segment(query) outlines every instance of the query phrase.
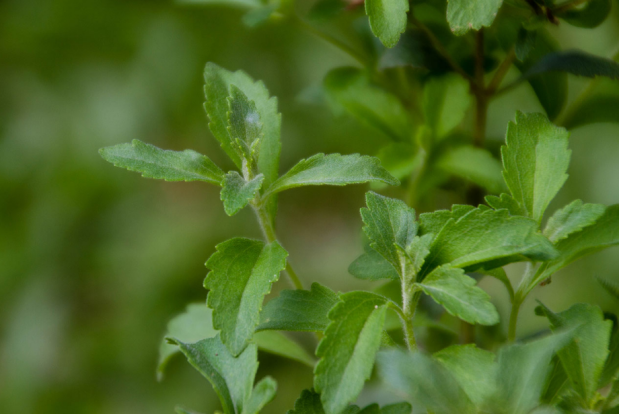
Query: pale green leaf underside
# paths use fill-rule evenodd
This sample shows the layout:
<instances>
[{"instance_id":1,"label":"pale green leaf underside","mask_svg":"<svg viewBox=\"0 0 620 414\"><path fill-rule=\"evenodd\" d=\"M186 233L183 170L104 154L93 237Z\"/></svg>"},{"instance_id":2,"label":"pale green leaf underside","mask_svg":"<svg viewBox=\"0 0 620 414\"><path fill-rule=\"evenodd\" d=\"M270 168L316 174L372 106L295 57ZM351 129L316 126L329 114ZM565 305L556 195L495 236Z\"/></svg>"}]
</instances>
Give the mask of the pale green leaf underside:
<instances>
[{"instance_id":1,"label":"pale green leaf underside","mask_svg":"<svg viewBox=\"0 0 620 414\"><path fill-rule=\"evenodd\" d=\"M440 304L451 314L461 319L473 324L492 325L499 322L499 316L495 308L491 302L488 294L477 286L474 279L465 275L462 269L455 268L445 265L437 268L432 272L421 282L417 284L422 290Z\"/></svg>"},{"instance_id":2,"label":"pale green leaf underside","mask_svg":"<svg viewBox=\"0 0 620 414\"><path fill-rule=\"evenodd\" d=\"M378 37L385 46L389 48L393 47L397 44L401 34L405 31L407 24L407 13L409 9L409 4L408 0L365 0L365 6L366 14L368 15L371 29L374 34Z\"/></svg>"},{"instance_id":3,"label":"pale green leaf underside","mask_svg":"<svg viewBox=\"0 0 620 414\"><path fill-rule=\"evenodd\" d=\"M205 280L205 288L210 289L206 303L213 311L213 324L215 329L221 330L222 340L234 356L243 351L253 336L258 322L264 296L270 292L272 283L278 280L280 271L285 268L287 253L277 242L266 244L259 241L241 238L234 238L216 246L217 251L209 259L206 264L211 271Z\"/></svg>"},{"instance_id":4,"label":"pale green leaf underside","mask_svg":"<svg viewBox=\"0 0 620 414\"><path fill-rule=\"evenodd\" d=\"M568 133L565 129L554 126L544 115L534 113L526 114L517 111L516 122L509 122L506 138L506 146L502 147L502 157L504 168L504 179L514 198L529 214L539 224L548 205L563 185L568 176L566 172L569 164L571 152L568 148Z\"/></svg>"},{"instance_id":5,"label":"pale green leaf underside","mask_svg":"<svg viewBox=\"0 0 620 414\"><path fill-rule=\"evenodd\" d=\"M451 174L461 177L487 189L490 193L500 193L505 187L502 176L502 167L500 162L488 151L483 149L470 146L462 146L449 151L439 158L436 165L441 169Z\"/></svg>"},{"instance_id":6,"label":"pale green leaf underside","mask_svg":"<svg viewBox=\"0 0 620 414\"><path fill-rule=\"evenodd\" d=\"M185 343L170 337L171 342L178 345L189 361L212 385L219 397L225 414L234 414L242 411L244 404L250 396L255 375L258 368L257 349L255 345L250 345L237 358L233 357L222 343L219 336L205 339L195 343Z\"/></svg>"},{"instance_id":7,"label":"pale green leaf underside","mask_svg":"<svg viewBox=\"0 0 620 414\"><path fill-rule=\"evenodd\" d=\"M245 404L243 408L242 414L257 414L275 397L277 389L277 383L271 376L267 376L256 384L249 399Z\"/></svg>"},{"instance_id":8,"label":"pale green leaf underside","mask_svg":"<svg viewBox=\"0 0 620 414\"><path fill-rule=\"evenodd\" d=\"M239 155L247 160L251 160L254 152L262 136L262 123L258 111L254 102L250 100L241 90L234 85L230 85L230 96L227 98L229 109L227 116L228 120L228 132L234 146L238 151Z\"/></svg>"},{"instance_id":9,"label":"pale green leaf underside","mask_svg":"<svg viewBox=\"0 0 620 414\"><path fill-rule=\"evenodd\" d=\"M296 342L281 332L273 331L263 331L255 333L253 340L257 345L259 350L300 362L310 367L314 367L315 361L313 357L301 346Z\"/></svg>"},{"instance_id":10,"label":"pale green leaf underside","mask_svg":"<svg viewBox=\"0 0 620 414\"><path fill-rule=\"evenodd\" d=\"M242 209L256 196L260 189L264 179L262 174L257 175L255 178L248 182L236 171L228 172L222 182L222 189L220 193L220 197L223 202L225 211L229 216L233 216Z\"/></svg>"},{"instance_id":11,"label":"pale green leaf underside","mask_svg":"<svg viewBox=\"0 0 620 414\"><path fill-rule=\"evenodd\" d=\"M582 229L595 223L605 212L605 206L598 204L585 204L580 200L576 200L563 208L555 212L549 219L543 233L551 242L555 243L566 238L570 235Z\"/></svg>"},{"instance_id":12,"label":"pale green leaf underside","mask_svg":"<svg viewBox=\"0 0 620 414\"><path fill-rule=\"evenodd\" d=\"M332 321L325 331L325 335L318 347L316 354L321 358L315 369L314 385L316 390L321 393L321 399L326 414L338 414L357 398L363 387L365 380L369 378L374 364L375 355L380 345L386 311L386 299L378 295L368 292L352 292L340 295L341 301L329 312L329 317Z\"/></svg>"},{"instance_id":13,"label":"pale green leaf underside","mask_svg":"<svg viewBox=\"0 0 620 414\"><path fill-rule=\"evenodd\" d=\"M224 177L224 172L207 157L192 150L177 151L163 150L152 145L144 143L138 140L133 140L131 144L126 143L100 149L99 152L102 158L118 167L125 168L131 171L140 172L142 176L147 178L162 179L168 181L204 181L212 184L219 185Z\"/></svg>"},{"instance_id":14,"label":"pale green leaf underside","mask_svg":"<svg viewBox=\"0 0 620 414\"><path fill-rule=\"evenodd\" d=\"M464 35L469 29L478 30L484 26L489 27L493 22L504 0L448 0L447 15L447 19L451 29L457 35Z\"/></svg>"},{"instance_id":15,"label":"pale green leaf underside","mask_svg":"<svg viewBox=\"0 0 620 414\"><path fill-rule=\"evenodd\" d=\"M393 185L398 185L399 181L390 175L381 165L377 158L355 154L349 155L331 154L327 155L320 153L309 158L302 160L276 181L266 190L266 195L277 193L292 188L310 185L330 185L339 186L363 183L371 181L378 181Z\"/></svg>"},{"instance_id":16,"label":"pale green leaf underside","mask_svg":"<svg viewBox=\"0 0 620 414\"><path fill-rule=\"evenodd\" d=\"M386 279L399 280L399 274L389 261L388 261L379 253L367 245L366 252L353 261L349 267L348 270L350 274L357 278L367 280L375 280Z\"/></svg>"},{"instance_id":17,"label":"pale green leaf underside","mask_svg":"<svg viewBox=\"0 0 620 414\"><path fill-rule=\"evenodd\" d=\"M302 290L283 290L278 297L271 300L266 304L260 315L260 324L256 327L256 331L269 330L300 331L312 331L319 332L324 331L329 323L328 313L334 305L338 302L338 298L337 294L316 282L312 284L310 291Z\"/></svg>"}]
</instances>

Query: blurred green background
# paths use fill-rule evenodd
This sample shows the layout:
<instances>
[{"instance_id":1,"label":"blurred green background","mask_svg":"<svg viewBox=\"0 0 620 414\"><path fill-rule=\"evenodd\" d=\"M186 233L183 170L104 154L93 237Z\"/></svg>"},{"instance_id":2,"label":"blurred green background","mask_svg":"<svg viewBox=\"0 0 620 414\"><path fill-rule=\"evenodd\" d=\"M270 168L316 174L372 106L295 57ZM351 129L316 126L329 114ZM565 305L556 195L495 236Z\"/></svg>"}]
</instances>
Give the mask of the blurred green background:
<instances>
[{"instance_id":1,"label":"blurred green background","mask_svg":"<svg viewBox=\"0 0 620 414\"><path fill-rule=\"evenodd\" d=\"M204 301L204 263L219 242L236 235L260 237L253 215L247 210L232 218L225 216L216 188L196 183L162 183L114 168L98 157L97 148L137 139L170 149L191 148L207 154L224 169L232 168L208 130L203 108L202 69L208 60L232 70L242 69L263 82L278 99L283 118L281 170L286 170L301 158L320 152L374 154L388 139L348 118L334 118L327 108L299 98L313 90L330 68L356 63L329 45L285 22L248 29L241 22L241 11L217 7L180 6L163 0L6 0L0 3L0 413L171 413L177 402L207 413L219 407L208 383L180 358L175 358L163 383L155 382L157 352L167 321L192 301ZM280 237L301 277L343 291L372 285L352 278L346 268L362 251L360 209L367 186L343 188L304 188L281 195L278 223ZM576 129L570 138L573 155L569 179L550 211L575 198L606 204L618 203L618 124L601 124ZM614 248L580 261L561 272L548 287L536 289L523 308L519 334L526 335L541 329L547 324L532 313L536 298L559 311L578 301L597 303L605 310L617 313L617 305L593 277L618 281L618 249ZM270 373L280 382L278 396L266 412L281 413L292 406L301 389L311 386L313 372L301 364L262 354L258 378ZM578 48L609 57L618 51L618 1L609 19L594 31L563 25L551 29L564 48ZM489 115L489 140L502 141L507 123L517 110L541 111L529 87L524 86L494 102ZM505 321L508 310L507 296L496 281L484 279L480 285L489 290ZM570 93L574 98L585 82L572 77ZM362 403L375 398L373 385L360 398ZM283 278L273 291L289 287Z\"/></svg>"}]
</instances>

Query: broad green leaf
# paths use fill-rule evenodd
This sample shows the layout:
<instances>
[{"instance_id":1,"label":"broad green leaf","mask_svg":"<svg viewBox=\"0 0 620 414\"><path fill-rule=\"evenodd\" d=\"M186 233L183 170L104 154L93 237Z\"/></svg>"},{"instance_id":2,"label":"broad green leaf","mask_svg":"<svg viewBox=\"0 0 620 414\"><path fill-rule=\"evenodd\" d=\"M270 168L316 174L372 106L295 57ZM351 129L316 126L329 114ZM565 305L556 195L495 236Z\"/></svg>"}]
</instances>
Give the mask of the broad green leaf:
<instances>
[{"instance_id":1,"label":"broad green leaf","mask_svg":"<svg viewBox=\"0 0 620 414\"><path fill-rule=\"evenodd\" d=\"M430 127L433 132L434 136L440 139L444 137L461 123L471 103L471 96L469 93L469 86L468 82L458 75L453 74L449 74L441 77L432 77L424 86L424 91L422 105L426 124Z\"/></svg>"},{"instance_id":2,"label":"broad green leaf","mask_svg":"<svg viewBox=\"0 0 620 414\"><path fill-rule=\"evenodd\" d=\"M404 33L407 25L407 13L409 10L409 4L408 0L365 0L365 11L369 18L369 21L372 32L377 36L386 47L391 48L396 45L402 33Z\"/></svg>"},{"instance_id":3,"label":"broad green leaf","mask_svg":"<svg viewBox=\"0 0 620 414\"><path fill-rule=\"evenodd\" d=\"M473 344L466 345L453 345L433 354L433 357L444 367L449 371L472 402L480 408L485 403L495 386L494 374L495 366L495 355L488 351L478 348Z\"/></svg>"},{"instance_id":4,"label":"broad green leaf","mask_svg":"<svg viewBox=\"0 0 620 414\"><path fill-rule=\"evenodd\" d=\"M415 214L415 210L407 206L403 201L382 196L373 192L366 192L366 199L367 208L361 208L361 214L364 225L363 230L371 242L370 247L376 251L390 263L403 279L405 277L403 269L404 264L396 246L407 247L413 240L417 233L418 227Z\"/></svg>"},{"instance_id":5,"label":"broad green leaf","mask_svg":"<svg viewBox=\"0 0 620 414\"><path fill-rule=\"evenodd\" d=\"M456 35L462 35L471 29L478 31L484 26L489 27L493 22L502 4L503 0L448 0L447 15L447 19L451 29Z\"/></svg>"},{"instance_id":6,"label":"broad green leaf","mask_svg":"<svg viewBox=\"0 0 620 414\"><path fill-rule=\"evenodd\" d=\"M207 268L211 269L205 280L205 288L209 290L207 304L213 311L213 324L215 329L221 330L222 342L226 345L233 355L239 355L249 343L259 322L259 317L264 296L270 292L272 283L278 280L280 271L285 268L287 253L277 242L266 244L259 241L241 238L233 238L216 246L217 251L212 255L206 263Z\"/></svg>"},{"instance_id":7,"label":"broad green leaf","mask_svg":"<svg viewBox=\"0 0 620 414\"><path fill-rule=\"evenodd\" d=\"M424 213L419 216L420 228L421 233L426 234L432 234L437 235L451 219L457 220L475 209L475 207L468 205L453 205L451 210L439 210L429 213Z\"/></svg>"},{"instance_id":8,"label":"broad green leaf","mask_svg":"<svg viewBox=\"0 0 620 414\"><path fill-rule=\"evenodd\" d=\"M397 97L386 90L371 84L367 73L355 68L346 67L335 69L329 72L324 80L324 88L331 103L335 110L345 110L360 121L376 129L396 141L410 141L411 129L408 113Z\"/></svg>"},{"instance_id":9,"label":"broad green leaf","mask_svg":"<svg viewBox=\"0 0 620 414\"><path fill-rule=\"evenodd\" d=\"M266 304L260 315L260 324L256 327L256 331L269 330L300 331L312 331L319 332L324 331L329 323L328 313L333 306L338 302L338 298L337 294L316 282L311 285L311 291L301 290L283 290L278 297L271 300Z\"/></svg>"},{"instance_id":10,"label":"broad green leaf","mask_svg":"<svg viewBox=\"0 0 620 414\"><path fill-rule=\"evenodd\" d=\"M603 76L617 80L619 68L618 63L613 60L593 55L582 51L573 50L567 51L559 51L546 54L523 74L522 79L528 79L536 75L549 72L566 72L574 75L588 77Z\"/></svg>"},{"instance_id":11,"label":"broad green leaf","mask_svg":"<svg viewBox=\"0 0 620 414\"><path fill-rule=\"evenodd\" d=\"M509 194L502 193L499 197L491 195L485 197L485 201L486 201L488 205L497 210L502 209L507 209L511 215L523 216L527 216L528 212L513 198Z\"/></svg>"},{"instance_id":12,"label":"broad green leaf","mask_svg":"<svg viewBox=\"0 0 620 414\"><path fill-rule=\"evenodd\" d=\"M550 321L552 331L563 330L573 328L573 338L568 345L557 353L574 388L582 398L582 407L589 408L598 386L599 380L608 355L608 347L612 325L611 321L605 320L599 307L587 304L577 304L563 312L555 313L543 305L538 308Z\"/></svg>"},{"instance_id":13,"label":"broad green leaf","mask_svg":"<svg viewBox=\"0 0 620 414\"><path fill-rule=\"evenodd\" d=\"M543 233L551 242L555 243L566 238L570 235L582 229L595 223L605 212L605 206L598 204L585 204L580 200L576 200L563 208L555 212L549 219Z\"/></svg>"},{"instance_id":14,"label":"broad green leaf","mask_svg":"<svg viewBox=\"0 0 620 414\"><path fill-rule=\"evenodd\" d=\"M257 414L275 397L277 388L277 383L271 376L267 376L256 384L249 399L243 407L242 414Z\"/></svg>"},{"instance_id":15,"label":"broad green leaf","mask_svg":"<svg viewBox=\"0 0 620 414\"><path fill-rule=\"evenodd\" d=\"M578 5L562 10L553 10L554 15L564 20L574 26L586 28L592 28L601 24L609 14L612 8L612 0L590 0L582 7L578 7Z\"/></svg>"},{"instance_id":16,"label":"broad green leaf","mask_svg":"<svg viewBox=\"0 0 620 414\"><path fill-rule=\"evenodd\" d=\"M505 187L502 177L502 167L500 162L487 150L470 146L460 146L442 155L436 162L437 167L449 173L468 180L485 188L490 192L495 193L502 191Z\"/></svg>"},{"instance_id":17,"label":"broad green leaf","mask_svg":"<svg viewBox=\"0 0 620 414\"><path fill-rule=\"evenodd\" d=\"M303 159L271 185L266 191L266 195L272 194L296 187L311 185L329 185L340 186L363 183L371 181L378 181L393 185L398 185L399 181L390 175L381 165L377 158L355 154L348 155L332 154L327 155L320 153L306 159Z\"/></svg>"},{"instance_id":18,"label":"broad green leaf","mask_svg":"<svg viewBox=\"0 0 620 414\"><path fill-rule=\"evenodd\" d=\"M476 281L472 278L465 275L463 269L453 268L448 265L445 265L437 268L428 275L423 281L415 284L440 304L451 314L461 319L473 324L492 325L499 322L499 316L488 295L485 291L476 286Z\"/></svg>"},{"instance_id":19,"label":"broad green leaf","mask_svg":"<svg viewBox=\"0 0 620 414\"><path fill-rule=\"evenodd\" d=\"M138 140L133 140L131 144L126 143L100 149L99 152L102 158L118 167L125 168L131 171L140 172L142 176L148 178L163 179L167 181L204 181L218 186L224 177L224 172L207 157L192 150L177 151L163 150L149 144L144 143Z\"/></svg>"},{"instance_id":20,"label":"broad green leaf","mask_svg":"<svg viewBox=\"0 0 620 414\"><path fill-rule=\"evenodd\" d=\"M537 223L527 217L511 216L507 210L485 210L478 208L471 210L457 220L450 218L435 238L430 247L430 253L427 257L422 272L423 276L436 267L445 264L471 270L475 270L480 268L491 269L516 261L521 261L527 258L534 260L548 260L558 255L549 240L537 231Z\"/></svg>"},{"instance_id":21,"label":"broad green leaf","mask_svg":"<svg viewBox=\"0 0 620 414\"><path fill-rule=\"evenodd\" d=\"M329 312L330 323L316 351L317 356L321 358L315 369L314 387L320 394L324 409L327 414L337 414L343 411L349 403L355 400L362 389L365 381L370 377L374 363L375 355L380 345L386 311L386 299L373 293L357 291L340 295L341 301Z\"/></svg>"},{"instance_id":22,"label":"broad green leaf","mask_svg":"<svg viewBox=\"0 0 620 414\"><path fill-rule=\"evenodd\" d=\"M244 404L250 397L255 374L258 368L257 349L255 345L250 345L237 357L233 357L221 341L219 336L205 339L195 343L185 343L170 337L171 343L177 344L190 363L211 383L221 402L225 414L234 414L242 411Z\"/></svg>"},{"instance_id":23,"label":"broad green leaf","mask_svg":"<svg viewBox=\"0 0 620 414\"><path fill-rule=\"evenodd\" d=\"M237 87L249 100L253 102L259 115L262 128L263 137L260 141L258 166L260 171L265 177L265 186L269 185L278 177L278 168L281 144L280 139L280 131L281 117L277 110L277 99L269 96L267 89L261 81L255 82L252 78L242 71L231 72L212 63L207 63L204 74L205 80L205 94L206 98L205 109L209 118L209 128L224 150L235 163L239 169L243 168L241 159L235 150L235 143L228 128L228 117L229 107L228 98L231 85Z\"/></svg>"},{"instance_id":24,"label":"broad green leaf","mask_svg":"<svg viewBox=\"0 0 620 414\"><path fill-rule=\"evenodd\" d=\"M195 303L188 305L184 313L177 316L170 321L167 326L165 337L173 337L186 343L191 343L196 342L202 339L213 337L218 333L213 327L211 317L212 311L203 303ZM171 357L179 351L178 346L170 344L164 339L161 344L159 350L159 359L157 369L157 377L160 382L163 379L164 371Z\"/></svg>"},{"instance_id":25,"label":"broad green leaf","mask_svg":"<svg viewBox=\"0 0 620 414\"><path fill-rule=\"evenodd\" d=\"M250 162L255 156L262 134L262 123L256 105L238 88L234 85L230 85L230 96L227 98L229 109L227 116L228 120L228 132L234 146L238 151L239 156Z\"/></svg>"},{"instance_id":26,"label":"broad green leaf","mask_svg":"<svg viewBox=\"0 0 620 414\"><path fill-rule=\"evenodd\" d=\"M554 126L543 114L525 114L517 112L515 123L509 122L506 138L506 146L502 147L502 157L504 168L504 178L514 198L521 206L527 210L530 216L539 223L548 205L563 185L567 178L566 172L570 159L571 152L568 148L568 134L565 129Z\"/></svg>"},{"instance_id":27,"label":"broad green leaf","mask_svg":"<svg viewBox=\"0 0 620 414\"><path fill-rule=\"evenodd\" d=\"M473 404L453 376L441 365L430 357L421 352L407 352L396 349L392 349L378 352L377 359L378 371L380 376L389 388L400 395L407 396L409 400L435 414L472 414L477 412Z\"/></svg>"},{"instance_id":28,"label":"broad green leaf","mask_svg":"<svg viewBox=\"0 0 620 414\"><path fill-rule=\"evenodd\" d=\"M255 334L253 338L259 349L260 350L294 360L302 363L310 367L314 367L314 358L302 347L299 344L280 332L274 331L263 331Z\"/></svg>"},{"instance_id":29,"label":"broad green leaf","mask_svg":"<svg viewBox=\"0 0 620 414\"><path fill-rule=\"evenodd\" d=\"M350 274L360 279L369 280L377 280L384 279L399 280L399 274L390 262L389 262L379 253L367 245L366 252L359 257L349 266L348 270Z\"/></svg>"},{"instance_id":30,"label":"broad green leaf","mask_svg":"<svg viewBox=\"0 0 620 414\"><path fill-rule=\"evenodd\" d=\"M228 172L222 182L222 189L220 195L220 197L223 202L225 211L229 216L233 216L247 205L256 196L260 189L264 179L263 175L260 174L250 181L246 181L237 171Z\"/></svg>"}]
</instances>

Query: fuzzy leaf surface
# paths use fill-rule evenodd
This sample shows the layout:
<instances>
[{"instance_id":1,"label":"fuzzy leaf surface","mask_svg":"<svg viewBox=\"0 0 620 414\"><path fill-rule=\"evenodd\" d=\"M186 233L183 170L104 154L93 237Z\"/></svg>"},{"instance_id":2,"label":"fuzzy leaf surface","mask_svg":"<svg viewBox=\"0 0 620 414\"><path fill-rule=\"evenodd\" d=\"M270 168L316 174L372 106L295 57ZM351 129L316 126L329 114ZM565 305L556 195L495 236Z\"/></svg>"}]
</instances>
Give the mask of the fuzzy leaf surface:
<instances>
[{"instance_id":1,"label":"fuzzy leaf surface","mask_svg":"<svg viewBox=\"0 0 620 414\"><path fill-rule=\"evenodd\" d=\"M397 44L401 34L404 33L407 25L407 13L409 10L409 4L408 0L367 0L365 3L365 10L368 15L371 29L375 36L377 36L386 47L391 48Z\"/></svg>"},{"instance_id":2,"label":"fuzzy leaf surface","mask_svg":"<svg viewBox=\"0 0 620 414\"><path fill-rule=\"evenodd\" d=\"M246 181L237 171L232 171L227 173L222 183L222 189L220 193L220 197L223 202L225 211L229 216L233 216L246 206L256 196L260 189L264 180L264 176L260 174L250 181Z\"/></svg>"},{"instance_id":3,"label":"fuzzy leaf surface","mask_svg":"<svg viewBox=\"0 0 620 414\"><path fill-rule=\"evenodd\" d=\"M229 108L228 116L228 131L231 139L240 156L248 160L252 159L257 146L262 136L262 123L256 106L236 85L230 85L230 95L227 99Z\"/></svg>"},{"instance_id":4,"label":"fuzzy leaf surface","mask_svg":"<svg viewBox=\"0 0 620 414\"><path fill-rule=\"evenodd\" d=\"M504 0L448 0L447 15L447 19L451 29L456 35L463 35L469 30L479 30L484 26L489 27L493 22Z\"/></svg>"},{"instance_id":5,"label":"fuzzy leaf surface","mask_svg":"<svg viewBox=\"0 0 620 414\"><path fill-rule=\"evenodd\" d=\"M300 362L310 367L314 367L315 361L313 357L300 345L292 339L280 332L274 331L262 331L255 334L253 338L254 343L258 346L259 350Z\"/></svg>"},{"instance_id":6,"label":"fuzzy leaf surface","mask_svg":"<svg viewBox=\"0 0 620 414\"><path fill-rule=\"evenodd\" d=\"M257 414L275 397L277 389L277 383L271 376L267 376L256 384L249 399L243 407L242 414Z\"/></svg>"},{"instance_id":7,"label":"fuzzy leaf surface","mask_svg":"<svg viewBox=\"0 0 620 414\"><path fill-rule=\"evenodd\" d=\"M437 268L417 284L422 290L440 304L451 314L461 319L473 324L492 325L499 322L499 316L488 295L485 291L476 286L476 281L472 278L465 275L462 269L450 267L448 264Z\"/></svg>"},{"instance_id":8,"label":"fuzzy leaf surface","mask_svg":"<svg viewBox=\"0 0 620 414\"><path fill-rule=\"evenodd\" d=\"M201 181L219 185L224 177L224 172L207 157L192 150L176 151L164 150L149 144L144 143L138 140L133 140L131 144L126 143L100 149L99 152L102 158L118 167L124 168L131 171L140 172L143 177L147 178L162 179L166 181Z\"/></svg>"},{"instance_id":9,"label":"fuzzy leaf surface","mask_svg":"<svg viewBox=\"0 0 620 414\"><path fill-rule=\"evenodd\" d=\"M212 255L206 263L207 268L211 269L205 280L205 288L209 289L207 304L213 311L213 324L215 329L221 330L222 342L226 345L233 355L239 355L246 347L254 334L255 329L258 324L264 296L270 292L272 283L278 280L280 271L284 269L288 253L276 242L266 244L260 241L241 238L233 238L216 246L217 251Z\"/></svg>"},{"instance_id":10,"label":"fuzzy leaf surface","mask_svg":"<svg viewBox=\"0 0 620 414\"><path fill-rule=\"evenodd\" d=\"M486 196L485 199L488 205L497 210L502 209L507 209L511 215L516 215L527 216L528 212L513 198L509 194L502 193L499 197L492 195Z\"/></svg>"},{"instance_id":11,"label":"fuzzy leaf surface","mask_svg":"<svg viewBox=\"0 0 620 414\"><path fill-rule=\"evenodd\" d=\"M338 301L338 294L316 282L311 285L310 291L304 290L283 290L278 297L271 300L266 304L260 316L260 323L257 327L256 331L271 330L298 331L312 331L319 332L324 331L329 323L328 313Z\"/></svg>"},{"instance_id":12,"label":"fuzzy leaf surface","mask_svg":"<svg viewBox=\"0 0 620 414\"><path fill-rule=\"evenodd\" d=\"M509 122L506 138L506 146L502 147L502 157L504 168L504 178L515 200L528 211L530 217L539 223L548 205L563 185L568 176L566 172L569 164L571 152L568 148L568 133L565 129L554 126L543 114L524 114L517 111L516 122Z\"/></svg>"},{"instance_id":13,"label":"fuzzy leaf surface","mask_svg":"<svg viewBox=\"0 0 620 414\"><path fill-rule=\"evenodd\" d=\"M370 377L374 363L376 353L380 346L386 312L386 298L369 292L356 291L340 295L341 301L329 312L330 323L317 349L316 355L321 358L315 369L314 387L320 394L324 409L327 414L339 414L346 408L349 403L355 400L362 389L365 381Z\"/></svg>"},{"instance_id":14,"label":"fuzzy leaf surface","mask_svg":"<svg viewBox=\"0 0 620 414\"><path fill-rule=\"evenodd\" d=\"M377 181L392 185L398 185L399 181L381 166L378 158L356 154L347 155L333 154L327 155L320 153L302 160L276 181L266 190L266 194L272 194L296 187L311 185L329 185L340 186L363 183L371 181Z\"/></svg>"},{"instance_id":15,"label":"fuzzy leaf surface","mask_svg":"<svg viewBox=\"0 0 620 414\"><path fill-rule=\"evenodd\" d=\"M605 212L605 206L598 204L585 204L580 200L575 200L563 208L555 212L549 219L543 233L551 242L555 243L566 238L570 235L587 227L595 223Z\"/></svg>"}]
</instances>

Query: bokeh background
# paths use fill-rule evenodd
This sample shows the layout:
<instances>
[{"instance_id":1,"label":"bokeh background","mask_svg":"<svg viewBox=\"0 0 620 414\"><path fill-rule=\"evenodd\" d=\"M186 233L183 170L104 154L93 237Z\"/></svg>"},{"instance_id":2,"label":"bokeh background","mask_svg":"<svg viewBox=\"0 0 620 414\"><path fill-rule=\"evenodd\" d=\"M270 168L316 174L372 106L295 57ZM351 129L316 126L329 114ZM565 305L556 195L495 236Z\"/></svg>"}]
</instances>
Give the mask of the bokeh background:
<instances>
[{"instance_id":1,"label":"bokeh background","mask_svg":"<svg viewBox=\"0 0 620 414\"><path fill-rule=\"evenodd\" d=\"M235 235L260 237L250 210L231 218L225 215L216 188L197 183L167 183L148 180L106 164L96 152L100 147L137 139L170 149L191 148L209 155L220 167L233 168L209 133L203 108L202 69L208 60L230 69L242 69L263 82L278 99L283 118L281 170L286 170L299 159L319 152L374 154L388 139L346 117L336 118L312 96L329 68L356 63L328 44L285 22L249 29L241 23L241 11L219 7L201 7L154 0L5 0L0 3L0 413L171 413L177 402L210 413L219 406L209 384L180 357L174 360L163 383L155 382L156 353L168 320L191 302L204 302L204 263L219 242ZM367 186L340 188L305 188L282 193L278 221L280 237L301 277L343 291L372 285L351 278L346 267L362 252L360 209ZM550 211L575 198L606 204L618 203L618 124L599 124L576 129L570 138L573 154L569 179ZM618 251L616 247L578 262L561 272L548 287L536 289L523 308L519 334L526 335L544 328L546 322L532 313L536 298L559 311L578 301L594 303L617 314L617 304L593 278L598 277L618 282ZM258 378L269 373L279 381L279 395L266 411L280 413L291 407L300 390L311 385L312 370L300 364L261 354ZM575 47L608 57L618 51L618 1L609 19L594 31L563 25L551 29L564 48ZM489 116L489 140L502 141L507 123L517 110L541 111L527 85L495 101ZM484 279L481 283L492 295L505 321L508 311L507 296L496 281ZM571 77L570 96L575 97L585 82ZM359 398L364 402L375 396L372 388ZM289 287L283 278L274 290ZM519 266L508 270L517 277Z\"/></svg>"}]
</instances>

